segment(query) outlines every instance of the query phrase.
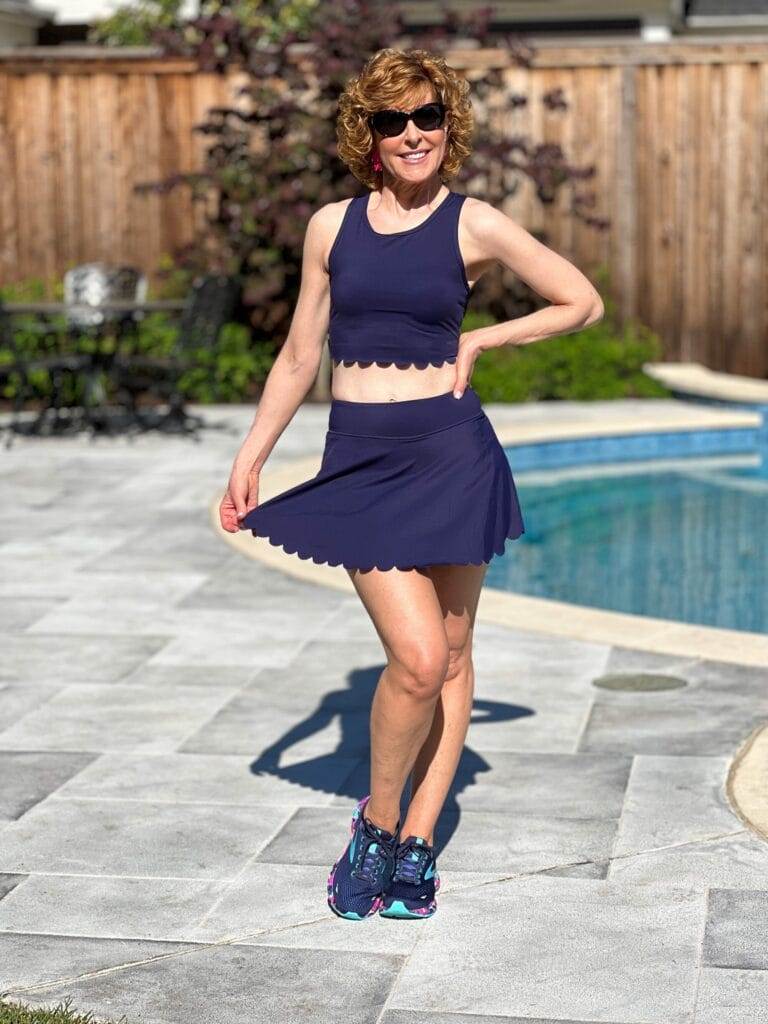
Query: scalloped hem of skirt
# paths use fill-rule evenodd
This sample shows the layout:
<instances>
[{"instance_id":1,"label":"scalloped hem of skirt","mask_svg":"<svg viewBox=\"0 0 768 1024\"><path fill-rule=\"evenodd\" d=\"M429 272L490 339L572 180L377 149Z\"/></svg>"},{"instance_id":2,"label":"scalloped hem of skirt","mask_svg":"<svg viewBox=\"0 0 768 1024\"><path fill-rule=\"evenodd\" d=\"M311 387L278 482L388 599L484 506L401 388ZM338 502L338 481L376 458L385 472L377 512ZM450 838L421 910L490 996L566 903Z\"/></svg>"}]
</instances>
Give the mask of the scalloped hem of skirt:
<instances>
[{"instance_id":1,"label":"scalloped hem of skirt","mask_svg":"<svg viewBox=\"0 0 768 1024\"><path fill-rule=\"evenodd\" d=\"M282 541L268 534L259 534L256 530L251 529L252 536L266 538L272 546L281 548L286 554L295 555L302 560L311 560L314 564L335 567L342 566L349 569L388 571L395 569L402 571L433 565L469 565L478 566L489 563L494 556L501 556L505 554L507 542L517 539L525 533L524 529L513 535L508 535L502 542L500 548L495 546L486 557L479 561L448 559L438 560L420 561L413 563L399 562L375 563L371 565L358 565L347 562L342 558L338 560L334 560L318 557L310 551L304 552L297 548L293 548L287 541Z\"/></svg>"},{"instance_id":2,"label":"scalloped hem of skirt","mask_svg":"<svg viewBox=\"0 0 768 1024\"><path fill-rule=\"evenodd\" d=\"M346 366L359 365L363 366L374 365L382 367L388 367L393 365L400 369L406 369L412 366L421 369L431 366L439 367L445 364L454 364L458 356L453 356L440 359L422 360L415 360L404 362L393 360L384 361L380 360L358 359L333 359L334 366L342 364Z\"/></svg>"}]
</instances>

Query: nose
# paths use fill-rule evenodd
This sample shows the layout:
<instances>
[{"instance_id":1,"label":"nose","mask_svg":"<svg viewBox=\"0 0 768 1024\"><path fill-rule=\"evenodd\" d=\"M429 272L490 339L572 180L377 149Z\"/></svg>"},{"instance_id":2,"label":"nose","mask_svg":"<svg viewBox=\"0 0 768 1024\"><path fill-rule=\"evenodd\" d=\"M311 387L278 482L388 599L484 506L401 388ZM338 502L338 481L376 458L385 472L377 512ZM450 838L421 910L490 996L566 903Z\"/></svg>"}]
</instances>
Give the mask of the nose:
<instances>
[{"instance_id":1,"label":"nose","mask_svg":"<svg viewBox=\"0 0 768 1024\"><path fill-rule=\"evenodd\" d=\"M417 128L412 119L409 118L404 135L404 140L409 143L418 143L422 137L419 129Z\"/></svg>"}]
</instances>

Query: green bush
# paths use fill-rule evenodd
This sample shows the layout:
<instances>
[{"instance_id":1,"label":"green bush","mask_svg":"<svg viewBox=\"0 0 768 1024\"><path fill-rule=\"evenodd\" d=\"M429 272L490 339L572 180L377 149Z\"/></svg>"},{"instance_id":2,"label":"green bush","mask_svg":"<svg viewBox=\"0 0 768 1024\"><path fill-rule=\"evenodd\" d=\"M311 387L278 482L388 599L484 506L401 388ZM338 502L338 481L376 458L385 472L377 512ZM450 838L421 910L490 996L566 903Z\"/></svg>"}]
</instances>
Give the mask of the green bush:
<instances>
[{"instance_id":1,"label":"green bush","mask_svg":"<svg viewBox=\"0 0 768 1024\"><path fill-rule=\"evenodd\" d=\"M184 354L190 361L190 367L180 377L179 388L189 401L207 404L244 401L257 396L275 358L276 346L272 341L252 341L250 327L239 323L224 324L215 348L201 347ZM159 357L172 356L178 333L178 326L166 313L151 313L143 320L132 342L133 350L139 353ZM48 324L52 333L42 337L34 317L14 317L13 325L15 344L20 355L31 358L56 349L55 334L63 334L64 327L63 318L48 318ZM79 338L67 340L67 351L83 352L104 351L115 345L109 337L98 339L86 335ZM47 370L37 370L32 373L33 399L47 399L52 393L52 380ZM76 403L82 395L82 380L75 374L67 376L64 388L64 403ZM5 379L0 376L0 398L13 400L20 383L15 375ZM11 351L0 347L0 367L12 361ZM32 301L28 294L23 297Z\"/></svg>"},{"instance_id":2,"label":"green bush","mask_svg":"<svg viewBox=\"0 0 768 1024\"><path fill-rule=\"evenodd\" d=\"M519 346L508 345L484 351L476 361L470 382L483 402L518 402L542 400L592 400L634 397L668 397L670 392L643 372L642 363L661 359L661 343L657 334L641 324L630 321L621 331L616 327L611 314L607 313L600 322L584 330ZM481 313L469 313L465 319L462 330L469 331L495 322Z\"/></svg>"}]
</instances>

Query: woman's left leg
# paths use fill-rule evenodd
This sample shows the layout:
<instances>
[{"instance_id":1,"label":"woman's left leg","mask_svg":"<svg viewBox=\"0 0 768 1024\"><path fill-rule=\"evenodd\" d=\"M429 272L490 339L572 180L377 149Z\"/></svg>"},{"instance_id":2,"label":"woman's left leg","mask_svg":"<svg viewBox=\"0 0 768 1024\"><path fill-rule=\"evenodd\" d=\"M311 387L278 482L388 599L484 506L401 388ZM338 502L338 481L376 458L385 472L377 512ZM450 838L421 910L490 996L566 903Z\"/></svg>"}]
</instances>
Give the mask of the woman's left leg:
<instances>
[{"instance_id":1,"label":"woman's left leg","mask_svg":"<svg viewBox=\"0 0 768 1024\"><path fill-rule=\"evenodd\" d=\"M428 568L441 606L449 648L449 662L444 684L435 708L431 728L417 755L412 772L411 798L406 818L401 827L401 836L415 835L425 838L430 845L434 845L434 829L454 777L464 745L472 707L474 690L474 670L472 660L472 644L476 612L487 565L437 565Z\"/></svg>"}]
</instances>

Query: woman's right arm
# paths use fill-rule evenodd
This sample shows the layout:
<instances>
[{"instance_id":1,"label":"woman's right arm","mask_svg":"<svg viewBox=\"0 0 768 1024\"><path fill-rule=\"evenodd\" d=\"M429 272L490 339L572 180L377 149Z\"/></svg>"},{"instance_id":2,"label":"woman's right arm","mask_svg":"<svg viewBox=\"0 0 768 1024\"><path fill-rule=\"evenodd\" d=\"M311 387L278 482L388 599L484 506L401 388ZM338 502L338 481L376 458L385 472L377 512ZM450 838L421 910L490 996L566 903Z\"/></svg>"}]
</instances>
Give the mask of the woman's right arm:
<instances>
[{"instance_id":1,"label":"woman's right arm","mask_svg":"<svg viewBox=\"0 0 768 1024\"><path fill-rule=\"evenodd\" d=\"M259 474L274 445L304 399L316 379L329 323L330 307L330 285L326 261L326 256L343 214L343 203L327 203L310 217L304 237L300 291L288 334L267 377L251 427L234 460L227 490L220 504L220 519L222 527L229 532L238 532L242 517L257 506Z\"/></svg>"}]
</instances>

